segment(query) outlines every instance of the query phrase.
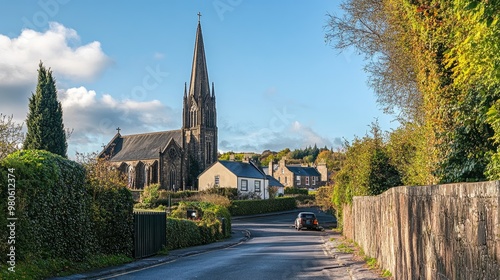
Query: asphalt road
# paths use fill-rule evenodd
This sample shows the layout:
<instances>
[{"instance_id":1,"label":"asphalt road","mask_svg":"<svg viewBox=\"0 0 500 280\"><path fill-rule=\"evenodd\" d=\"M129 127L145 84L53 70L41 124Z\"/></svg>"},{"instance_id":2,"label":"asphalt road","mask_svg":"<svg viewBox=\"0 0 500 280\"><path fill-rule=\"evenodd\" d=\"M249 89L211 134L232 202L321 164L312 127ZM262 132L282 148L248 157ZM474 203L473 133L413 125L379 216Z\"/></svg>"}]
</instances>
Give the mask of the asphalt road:
<instances>
[{"instance_id":1,"label":"asphalt road","mask_svg":"<svg viewBox=\"0 0 500 280\"><path fill-rule=\"evenodd\" d=\"M326 250L324 243L325 233L321 231L307 230L295 231L293 223L297 213L290 213L274 216L259 217L237 220L233 221L233 230L248 229L251 233L251 239L239 245L224 249L212 251L179 259L150 268L121 275L111 279L236 279L240 280L253 279L334 279L332 261ZM333 217L316 212L321 226L322 223L332 222Z\"/></svg>"}]
</instances>

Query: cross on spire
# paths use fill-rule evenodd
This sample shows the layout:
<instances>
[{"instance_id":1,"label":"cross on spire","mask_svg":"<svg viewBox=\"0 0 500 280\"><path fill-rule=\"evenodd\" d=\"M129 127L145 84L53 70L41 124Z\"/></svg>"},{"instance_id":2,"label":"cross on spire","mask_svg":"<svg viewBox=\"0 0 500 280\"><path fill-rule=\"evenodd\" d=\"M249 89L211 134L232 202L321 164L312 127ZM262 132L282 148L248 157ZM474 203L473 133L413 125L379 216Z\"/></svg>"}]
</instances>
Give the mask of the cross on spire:
<instances>
[{"instance_id":1,"label":"cross on spire","mask_svg":"<svg viewBox=\"0 0 500 280\"><path fill-rule=\"evenodd\" d=\"M200 23L200 20L202 15L199 11L197 15L198 15L198 20Z\"/></svg>"},{"instance_id":2,"label":"cross on spire","mask_svg":"<svg viewBox=\"0 0 500 280\"><path fill-rule=\"evenodd\" d=\"M119 135L121 129L118 127L116 129L118 132Z\"/></svg>"}]
</instances>

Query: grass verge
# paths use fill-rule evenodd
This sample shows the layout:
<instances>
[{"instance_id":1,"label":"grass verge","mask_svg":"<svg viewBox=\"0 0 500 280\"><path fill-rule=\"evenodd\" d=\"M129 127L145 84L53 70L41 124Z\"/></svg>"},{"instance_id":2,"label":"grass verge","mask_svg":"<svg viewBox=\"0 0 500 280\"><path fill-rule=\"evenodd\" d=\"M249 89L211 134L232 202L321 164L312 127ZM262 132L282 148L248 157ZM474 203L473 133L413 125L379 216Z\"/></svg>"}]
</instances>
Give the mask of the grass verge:
<instances>
[{"instance_id":1,"label":"grass verge","mask_svg":"<svg viewBox=\"0 0 500 280\"><path fill-rule=\"evenodd\" d=\"M15 268L15 272L8 272L6 265L1 265L0 279L8 280L13 279L44 279L50 277L61 277L93 270L106 267L124 264L132 261L133 259L124 255L96 255L98 256L93 256L84 262L72 262L66 259L61 258L46 260L38 260L26 263L18 263Z\"/></svg>"}]
</instances>

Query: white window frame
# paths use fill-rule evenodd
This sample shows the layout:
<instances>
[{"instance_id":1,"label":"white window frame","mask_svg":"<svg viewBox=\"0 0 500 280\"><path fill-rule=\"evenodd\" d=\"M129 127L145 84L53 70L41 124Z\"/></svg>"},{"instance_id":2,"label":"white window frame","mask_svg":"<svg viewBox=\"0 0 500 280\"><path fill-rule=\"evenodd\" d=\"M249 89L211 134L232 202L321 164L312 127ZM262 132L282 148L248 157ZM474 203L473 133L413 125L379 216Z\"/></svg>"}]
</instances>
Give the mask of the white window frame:
<instances>
[{"instance_id":1,"label":"white window frame","mask_svg":"<svg viewBox=\"0 0 500 280\"><path fill-rule=\"evenodd\" d=\"M306 176L305 179L305 185L307 185L308 187L309 183L309 176Z\"/></svg>"},{"instance_id":2,"label":"white window frame","mask_svg":"<svg viewBox=\"0 0 500 280\"><path fill-rule=\"evenodd\" d=\"M241 182L241 191L248 191L248 180L244 179L242 179Z\"/></svg>"},{"instance_id":3,"label":"white window frame","mask_svg":"<svg viewBox=\"0 0 500 280\"><path fill-rule=\"evenodd\" d=\"M214 184L215 186L219 186L220 184L220 175L215 175L214 178Z\"/></svg>"},{"instance_id":4,"label":"white window frame","mask_svg":"<svg viewBox=\"0 0 500 280\"><path fill-rule=\"evenodd\" d=\"M254 181L254 188L255 192L261 192L261 182L259 180L255 180L257 181Z\"/></svg>"},{"instance_id":5,"label":"white window frame","mask_svg":"<svg viewBox=\"0 0 500 280\"><path fill-rule=\"evenodd\" d=\"M301 176L296 176L296 183L297 185L301 185Z\"/></svg>"},{"instance_id":6,"label":"white window frame","mask_svg":"<svg viewBox=\"0 0 500 280\"><path fill-rule=\"evenodd\" d=\"M312 185L316 185L317 179L316 181L317 177L315 176L313 176L312 179Z\"/></svg>"}]
</instances>

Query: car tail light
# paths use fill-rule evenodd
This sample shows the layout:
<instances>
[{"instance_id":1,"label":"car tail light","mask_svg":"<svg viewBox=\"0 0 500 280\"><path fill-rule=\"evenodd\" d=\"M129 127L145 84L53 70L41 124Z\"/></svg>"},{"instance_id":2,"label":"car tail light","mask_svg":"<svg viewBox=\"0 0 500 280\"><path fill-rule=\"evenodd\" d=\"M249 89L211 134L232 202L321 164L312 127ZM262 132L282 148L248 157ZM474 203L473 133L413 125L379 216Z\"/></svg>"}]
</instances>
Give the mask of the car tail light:
<instances>
[{"instance_id":1,"label":"car tail light","mask_svg":"<svg viewBox=\"0 0 500 280\"><path fill-rule=\"evenodd\" d=\"M316 219L314 219L313 224L317 225L318 224L318 220Z\"/></svg>"}]
</instances>

